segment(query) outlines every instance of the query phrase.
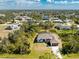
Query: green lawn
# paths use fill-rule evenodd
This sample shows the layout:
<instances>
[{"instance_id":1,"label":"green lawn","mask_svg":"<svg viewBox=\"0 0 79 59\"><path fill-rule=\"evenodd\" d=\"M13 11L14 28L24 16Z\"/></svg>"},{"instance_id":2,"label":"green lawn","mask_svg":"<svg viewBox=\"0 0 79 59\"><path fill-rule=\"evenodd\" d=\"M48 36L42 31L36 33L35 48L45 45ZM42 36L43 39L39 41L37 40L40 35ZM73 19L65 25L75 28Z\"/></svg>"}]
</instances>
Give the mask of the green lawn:
<instances>
[{"instance_id":1,"label":"green lawn","mask_svg":"<svg viewBox=\"0 0 79 59\"><path fill-rule=\"evenodd\" d=\"M0 24L0 30L4 30L7 25L5 24Z\"/></svg>"},{"instance_id":2,"label":"green lawn","mask_svg":"<svg viewBox=\"0 0 79 59\"><path fill-rule=\"evenodd\" d=\"M39 56L44 56L42 55L48 54L52 57L51 58L55 59L55 57L51 52L50 48L46 47L46 44L44 43L35 43L32 48L31 53L29 55L25 54L26 55L13 54L0 54L0 58L26 58L35 59L39 59Z\"/></svg>"},{"instance_id":3,"label":"green lawn","mask_svg":"<svg viewBox=\"0 0 79 59\"><path fill-rule=\"evenodd\" d=\"M77 32L77 30L56 30L58 34L59 33L68 33L66 34L71 33L73 34Z\"/></svg>"}]
</instances>

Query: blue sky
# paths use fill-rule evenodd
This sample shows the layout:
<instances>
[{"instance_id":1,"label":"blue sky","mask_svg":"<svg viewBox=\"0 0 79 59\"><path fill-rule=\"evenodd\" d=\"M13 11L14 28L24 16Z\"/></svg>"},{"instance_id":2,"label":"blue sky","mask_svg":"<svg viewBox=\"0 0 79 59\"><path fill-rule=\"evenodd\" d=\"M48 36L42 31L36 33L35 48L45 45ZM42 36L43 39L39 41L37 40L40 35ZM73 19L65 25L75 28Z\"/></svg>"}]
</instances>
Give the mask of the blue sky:
<instances>
[{"instance_id":1,"label":"blue sky","mask_svg":"<svg viewBox=\"0 0 79 59\"><path fill-rule=\"evenodd\" d=\"M35 0L0 0L0 10L7 9L79 9L79 0L72 0L74 1L70 0L37 0L39 1Z\"/></svg>"}]
</instances>

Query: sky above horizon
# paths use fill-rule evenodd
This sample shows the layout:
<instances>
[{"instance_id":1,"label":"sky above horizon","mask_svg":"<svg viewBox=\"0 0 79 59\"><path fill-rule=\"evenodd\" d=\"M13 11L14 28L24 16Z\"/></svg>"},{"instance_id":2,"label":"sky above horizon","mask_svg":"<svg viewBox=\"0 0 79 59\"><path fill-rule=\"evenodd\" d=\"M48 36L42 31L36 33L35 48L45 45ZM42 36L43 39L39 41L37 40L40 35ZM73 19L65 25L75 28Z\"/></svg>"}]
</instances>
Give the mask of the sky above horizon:
<instances>
[{"instance_id":1,"label":"sky above horizon","mask_svg":"<svg viewBox=\"0 0 79 59\"><path fill-rule=\"evenodd\" d=\"M72 10L76 9L79 9L79 0L0 0L0 10L7 9L69 9L67 10L74 9Z\"/></svg>"}]
</instances>

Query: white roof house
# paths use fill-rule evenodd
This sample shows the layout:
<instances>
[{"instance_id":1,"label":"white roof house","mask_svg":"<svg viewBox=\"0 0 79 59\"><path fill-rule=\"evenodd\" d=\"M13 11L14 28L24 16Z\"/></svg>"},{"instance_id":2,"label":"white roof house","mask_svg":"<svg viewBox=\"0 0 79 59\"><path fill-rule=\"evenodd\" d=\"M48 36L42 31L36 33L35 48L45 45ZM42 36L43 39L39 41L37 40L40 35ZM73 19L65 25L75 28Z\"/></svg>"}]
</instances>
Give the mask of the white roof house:
<instances>
[{"instance_id":1,"label":"white roof house","mask_svg":"<svg viewBox=\"0 0 79 59\"><path fill-rule=\"evenodd\" d=\"M44 43L44 42L48 44L48 43L53 46L57 46L58 44L58 42L52 34L47 32L41 32L43 33L39 33L37 36L36 41L40 43Z\"/></svg>"},{"instance_id":2,"label":"white roof house","mask_svg":"<svg viewBox=\"0 0 79 59\"><path fill-rule=\"evenodd\" d=\"M70 19L65 19L64 22L69 23L67 22L72 22L72 20Z\"/></svg>"},{"instance_id":3,"label":"white roof house","mask_svg":"<svg viewBox=\"0 0 79 59\"><path fill-rule=\"evenodd\" d=\"M76 18L79 18L79 15L75 15Z\"/></svg>"},{"instance_id":4,"label":"white roof house","mask_svg":"<svg viewBox=\"0 0 79 59\"><path fill-rule=\"evenodd\" d=\"M9 24L7 27L7 29L13 30L17 30L21 28L20 27L19 24L15 23L16 24Z\"/></svg>"},{"instance_id":5,"label":"white roof house","mask_svg":"<svg viewBox=\"0 0 79 59\"><path fill-rule=\"evenodd\" d=\"M2 16L3 17L7 16L4 14L0 14L0 18Z\"/></svg>"},{"instance_id":6,"label":"white roof house","mask_svg":"<svg viewBox=\"0 0 79 59\"><path fill-rule=\"evenodd\" d=\"M21 19L21 21L23 21L27 22L28 20L32 20L32 18L27 16L16 16L15 19Z\"/></svg>"},{"instance_id":7,"label":"white roof house","mask_svg":"<svg viewBox=\"0 0 79 59\"><path fill-rule=\"evenodd\" d=\"M68 30L72 29L72 27L68 25L62 24L57 24L56 23L55 28L62 30Z\"/></svg>"},{"instance_id":8,"label":"white roof house","mask_svg":"<svg viewBox=\"0 0 79 59\"><path fill-rule=\"evenodd\" d=\"M51 22L52 21L55 23L63 23L63 21L61 19L57 18L51 18Z\"/></svg>"}]
</instances>

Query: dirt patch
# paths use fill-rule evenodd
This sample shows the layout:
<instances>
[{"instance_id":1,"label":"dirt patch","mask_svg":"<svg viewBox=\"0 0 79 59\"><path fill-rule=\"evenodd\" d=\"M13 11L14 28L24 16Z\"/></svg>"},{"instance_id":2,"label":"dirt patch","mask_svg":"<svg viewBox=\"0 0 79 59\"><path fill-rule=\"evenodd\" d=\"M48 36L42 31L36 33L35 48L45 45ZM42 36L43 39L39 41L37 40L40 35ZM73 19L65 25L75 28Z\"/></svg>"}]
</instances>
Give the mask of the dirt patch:
<instances>
[{"instance_id":1,"label":"dirt patch","mask_svg":"<svg viewBox=\"0 0 79 59\"><path fill-rule=\"evenodd\" d=\"M41 52L43 52L49 50L49 48L45 46L47 45L45 44L38 44L40 43L34 45L34 50Z\"/></svg>"},{"instance_id":2,"label":"dirt patch","mask_svg":"<svg viewBox=\"0 0 79 59\"><path fill-rule=\"evenodd\" d=\"M12 31L8 30L0 30L0 37L2 38L7 37L7 35Z\"/></svg>"}]
</instances>

